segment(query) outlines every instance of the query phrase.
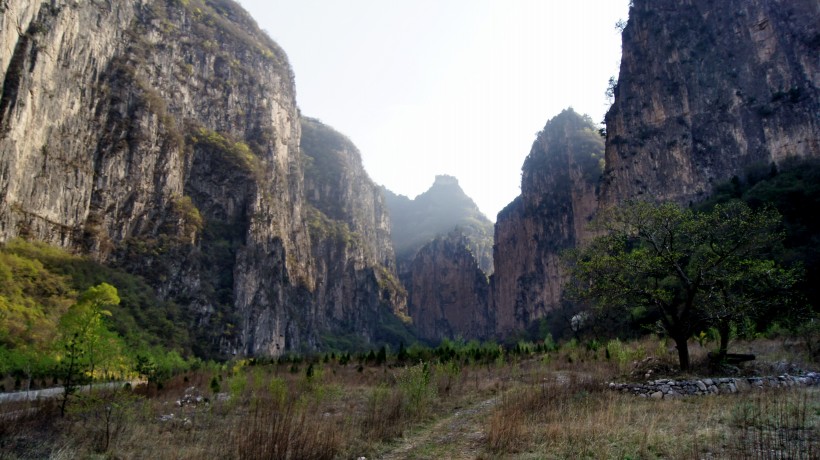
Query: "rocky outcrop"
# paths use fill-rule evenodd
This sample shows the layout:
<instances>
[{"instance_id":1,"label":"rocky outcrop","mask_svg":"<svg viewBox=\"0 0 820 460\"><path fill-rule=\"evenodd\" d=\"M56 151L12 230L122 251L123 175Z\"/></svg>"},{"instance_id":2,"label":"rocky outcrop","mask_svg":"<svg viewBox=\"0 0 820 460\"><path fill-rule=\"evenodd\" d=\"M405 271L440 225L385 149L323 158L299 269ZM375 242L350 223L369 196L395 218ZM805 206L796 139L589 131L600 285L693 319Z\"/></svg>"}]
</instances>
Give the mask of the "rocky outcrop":
<instances>
[{"instance_id":1,"label":"rocky outcrop","mask_svg":"<svg viewBox=\"0 0 820 460\"><path fill-rule=\"evenodd\" d=\"M589 237L587 226L597 208L596 192L602 170L604 143L591 120L568 109L549 121L539 134L522 168L521 195L498 214L495 230L494 260L496 270L492 278L492 304L496 320L496 332L502 337L523 329L559 305L566 276L560 262L560 251L574 247Z\"/></svg>"},{"instance_id":2,"label":"rocky outcrop","mask_svg":"<svg viewBox=\"0 0 820 460\"><path fill-rule=\"evenodd\" d=\"M818 18L820 10L816 2L805 0L784 3L766 0L716 2L699 0L685 2L634 0L623 36L623 54L614 103L607 115L604 177L598 182L592 169L571 163L583 149L570 148L568 156L560 152L567 146L550 147L562 136L550 126L565 113L548 123L523 168L522 195L499 214L496 226L492 303L497 319L497 331L502 337L529 325L560 303L564 278L556 255L563 249L573 247L591 236L584 229L588 219L599 209L640 197L689 203L706 198L715 185L741 175L749 168L781 162L788 157L820 157L818 79L820 75Z\"/></svg>"},{"instance_id":3,"label":"rocky outcrop","mask_svg":"<svg viewBox=\"0 0 820 460\"><path fill-rule=\"evenodd\" d=\"M331 297L319 292L318 275L326 276L315 260L307 218L318 208L306 203L300 142L300 118L295 99L294 78L284 52L259 29L247 13L232 0L130 0L99 2L5 0L0 11L2 98L0 102L0 242L15 237L37 239L92 255L99 260L142 275L156 287L161 296L188 308L200 356L213 357L232 354L271 355L320 345L316 326L336 318L334 308L321 304ZM334 264L344 260L363 269L390 266L384 226L368 226L346 208L352 230L377 242L363 250L342 253ZM400 296L380 285L368 296L400 302ZM370 281L352 280L338 289L356 290ZM365 219L386 220L372 212ZM378 284L388 276L372 275Z\"/></svg>"},{"instance_id":4,"label":"rocky outcrop","mask_svg":"<svg viewBox=\"0 0 820 460\"><path fill-rule=\"evenodd\" d=\"M488 291L487 276L493 271L492 252L492 224L480 211L475 203L461 188L455 176L438 175L430 189L413 199L384 190L392 222L392 240L396 251L399 276L408 293L408 308L417 336L435 344L442 339L459 337L469 339L487 337L493 321L488 309Z\"/></svg>"},{"instance_id":5,"label":"rocky outcrop","mask_svg":"<svg viewBox=\"0 0 820 460\"><path fill-rule=\"evenodd\" d=\"M614 103L606 116L607 136L605 180L602 189L602 204L608 206L623 200L642 196L687 203L706 198L715 185L743 172L749 165L777 163L790 156L820 157L820 128L817 115L820 111L820 62L817 58L820 48L820 6L813 0L778 1L754 0L708 1L634 0L623 36L623 54Z\"/></svg>"},{"instance_id":6,"label":"rocky outcrop","mask_svg":"<svg viewBox=\"0 0 820 460\"><path fill-rule=\"evenodd\" d=\"M432 342L437 342L444 338L485 339L491 335L494 321L488 307L489 282L486 274L482 271L469 248L469 240L458 228L447 235L437 238L420 249L412 262L407 279L407 286L409 293L409 313L413 320L414 329L419 337Z\"/></svg>"},{"instance_id":7,"label":"rocky outcrop","mask_svg":"<svg viewBox=\"0 0 820 460\"><path fill-rule=\"evenodd\" d=\"M308 223L316 277L315 302L319 310L311 316L317 319L315 326L320 334L347 338L349 343L368 345L376 338L382 338L379 323L392 317L407 319L406 293L396 274L394 253L390 237L390 222L381 189L373 183L364 170L359 152L349 139L315 119L302 118L301 150L305 156L305 191L308 203Z\"/></svg>"}]
</instances>

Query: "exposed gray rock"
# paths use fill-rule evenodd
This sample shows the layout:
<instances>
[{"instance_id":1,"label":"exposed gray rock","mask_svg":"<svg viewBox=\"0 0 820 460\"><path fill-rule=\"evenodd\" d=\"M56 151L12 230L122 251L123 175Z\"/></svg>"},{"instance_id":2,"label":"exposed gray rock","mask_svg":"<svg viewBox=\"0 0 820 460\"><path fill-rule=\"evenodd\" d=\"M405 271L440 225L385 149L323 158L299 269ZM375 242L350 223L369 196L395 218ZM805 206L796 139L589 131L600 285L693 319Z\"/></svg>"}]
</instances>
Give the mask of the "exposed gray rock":
<instances>
[{"instance_id":1,"label":"exposed gray rock","mask_svg":"<svg viewBox=\"0 0 820 460\"><path fill-rule=\"evenodd\" d=\"M311 207L305 197L304 159L300 151L301 121L295 98L294 77L284 51L269 38L237 3L227 0L199 5L167 0L125 0L101 2L5 0L0 15L0 80L4 89L0 101L0 242L19 236L49 242L145 277L162 298L186 307L197 354L208 357L243 355L278 355L290 350L314 349L321 344L320 325L341 325L353 317L351 328L367 324L361 332L367 342L377 334L374 310L392 315L404 308L394 269L388 240L389 228L376 191L354 159L336 181L352 180L343 189L328 180L310 182L312 194L336 193L343 223L367 243L354 249L349 245L326 264L315 260L332 250L324 239L312 245L308 222ZM330 295L320 283L341 266L352 268L330 288L340 295Z\"/></svg>"},{"instance_id":2,"label":"exposed gray rock","mask_svg":"<svg viewBox=\"0 0 820 460\"><path fill-rule=\"evenodd\" d=\"M816 115L820 110L820 61L816 58L818 51L818 10L816 0L777 2L765 0L696 0L683 3L676 0L634 0L623 36L622 58L614 103L606 116L607 133L606 170L601 196L603 207L637 197L686 203L707 198L714 185L744 172L751 165L777 163L790 156L820 157L820 126Z\"/></svg>"},{"instance_id":3,"label":"exposed gray rock","mask_svg":"<svg viewBox=\"0 0 820 460\"><path fill-rule=\"evenodd\" d=\"M495 230L495 245L494 250L495 272L492 278L492 305L497 317L496 331L502 337L525 328L554 309L559 305L567 275L560 260L561 251L578 245L590 236L587 225L597 206L596 190L601 174L604 143L592 121L569 108L549 121L538 135L522 168L521 195L498 214Z\"/></svg>"},{"instance_id":4,"label":"exposed gray rock","mask_svg":"<svg viewBox=\"0 0 820 460\"><path fill-rule=\"evenodd\" d=\"M488 306L489 290L488 280L470 251L468 238L458 229L443 237L439 237L419 250L411 266L407 281L409 293L409 311L413 321L414 328L419 336L434 342L444 338L485 339L491 336L493 329L493 316Z\"/></svg>"},{"instance_id":5,"label":"exposed gray rock","mask_svg":"<svg viewBox=\"0 0 820 460\"><path fill-rule=\"evenodd\" d=\"M740 392L758 390L766 388L776 388L794 386L815 386L820 385L820 373L810 372L799 376L786 375L775 377L723 378L715 379L707 379L688 381L662 380L650 381L644 384L617 383L611 382L606 386L611 390L633 394L637 396L657 398L692 396L696 396L708 394L732 394Z\"/></svg>"}]
</instances>

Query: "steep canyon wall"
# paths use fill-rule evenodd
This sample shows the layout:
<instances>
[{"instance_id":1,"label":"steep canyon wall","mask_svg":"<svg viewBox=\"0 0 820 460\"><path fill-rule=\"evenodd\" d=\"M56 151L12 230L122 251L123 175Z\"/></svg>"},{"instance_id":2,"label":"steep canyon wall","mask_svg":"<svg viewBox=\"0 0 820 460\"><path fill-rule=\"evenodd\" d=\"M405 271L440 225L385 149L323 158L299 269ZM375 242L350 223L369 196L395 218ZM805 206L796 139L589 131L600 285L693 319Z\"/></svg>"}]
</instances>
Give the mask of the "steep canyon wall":
<instances>
[{"instance_id":1,"label":"steep canyon wall","mask_svg":"<svg viewBox=\"0 0 820 460\"><path fill-rule=\"evenodd\" d=\"M349 315L326 305L329 297L316 290L327 275L315 260L324 235L311 235L308 220L316 208L305 199L304 159L300 152L301 120L295 98L294 77L284 51L268 38L240 6L229 0L130 0L99 2L6 0L2 2L0 68L3 89L0 117L0 242L19 236L55 244L144 276L163 296L189 308L200 354L207 356L238 354L271 355L319 345L319 333ZM369 241L383 233L368 255L345 253L338 257L376 275L340 281L344 289L374 291L368 308L399 312L403 302L395 287L378 283L395 275L382 215L362 223L351 217L350 231ZM361 204L347 194L347 208ZM372 340L372 326L361 333Z\"/></svg>"}]
</instances>

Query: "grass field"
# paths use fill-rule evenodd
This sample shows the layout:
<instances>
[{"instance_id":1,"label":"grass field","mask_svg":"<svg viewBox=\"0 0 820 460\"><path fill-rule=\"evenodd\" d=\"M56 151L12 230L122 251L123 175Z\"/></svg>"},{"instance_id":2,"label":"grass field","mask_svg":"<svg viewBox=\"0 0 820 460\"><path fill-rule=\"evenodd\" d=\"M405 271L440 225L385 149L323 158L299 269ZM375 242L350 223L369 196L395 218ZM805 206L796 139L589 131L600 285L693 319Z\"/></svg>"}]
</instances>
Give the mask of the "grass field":
<instances>
[{"instance_id":1,"label":"grass field","mask_svg":"<svg viewBox=\"0 0 820 460\"><path fill-rule=\"evenodd\" d=\"M611 343L604 347L585 347L574 343L546 353L524 349L483 361L452 354L448 358L398 364L390 358L381 365L353 360L345 365L330 357L266 364L240 362L189 372L165 382L161 389L143 387L133 391L97 391L75 398L65 419L60 417L55 402L7 404L0 409L0 458L120 458L124 459L241 458L245 459L424 458L620 459L769 458L810 459L820 457L820 388L799 388L664 400L640 398L607 390L605 381L640 381L646 369L636 368L650 357L660 373L673 371L674 356L662 341L647 339L630 344ZM770 373L786 366L807 366L781 341L738 343L735 348L756 352L765 361L739 370L743 373ZM706 350L693 343L695 362L703 362ZM696 367L694 373L705 373L706 369Z\"/></svg>"}]
</instances>

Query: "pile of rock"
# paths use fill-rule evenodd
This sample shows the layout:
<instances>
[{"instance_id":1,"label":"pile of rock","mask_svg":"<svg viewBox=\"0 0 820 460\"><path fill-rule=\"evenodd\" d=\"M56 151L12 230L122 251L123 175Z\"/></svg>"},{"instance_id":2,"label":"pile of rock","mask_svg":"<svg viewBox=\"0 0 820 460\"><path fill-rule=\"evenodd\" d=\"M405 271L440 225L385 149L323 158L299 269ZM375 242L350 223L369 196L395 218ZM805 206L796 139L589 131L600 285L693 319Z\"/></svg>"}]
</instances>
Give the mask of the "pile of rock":
<instances>
[{"instance_id":1,"label":"pile of rock","mask_svg":"<svg viewBox=\"0 0 820 460\"><path fill-rule=\"evenodd\" d=\"M180 399L176 401L175 405L178 407L193 406L197 406L203 403L209 403L209 400L201 395L199 391L196 387L191 387L186 390L184 396Z\"/></svg>"},{"instance_id":2,"label":"pile of rock","mask_svg":"<svg viewBox=\"0 0 820 460\"><path fill-rule=\"evenodd\" d=\"M774 388L820 385L820 373L811 372L798 376L793 376L787 374L775 377L721 378L709 378L696 380L680 381L664 379L649 381L643 384L625 383L609 383L608 385L611 390L632 394L640 397L660 399L715 394L730 394L753 389Z\"/></svg>"}]
</instances>

